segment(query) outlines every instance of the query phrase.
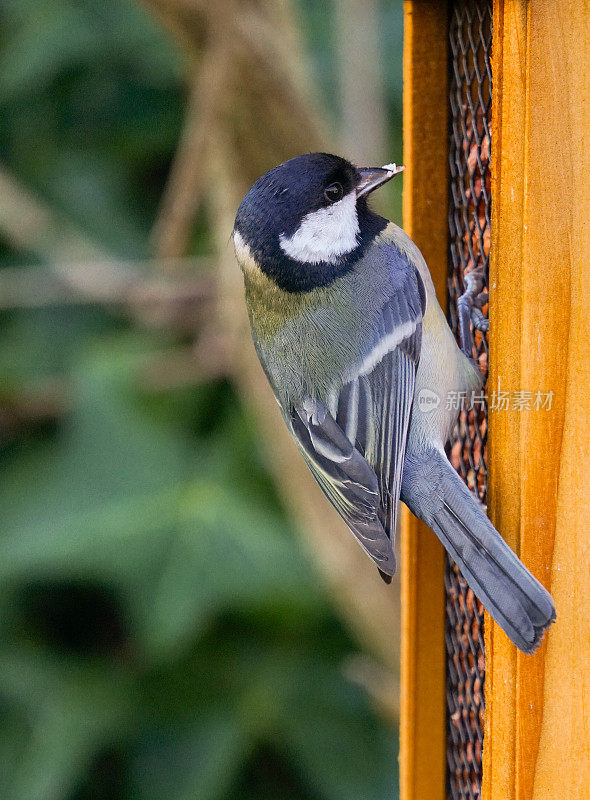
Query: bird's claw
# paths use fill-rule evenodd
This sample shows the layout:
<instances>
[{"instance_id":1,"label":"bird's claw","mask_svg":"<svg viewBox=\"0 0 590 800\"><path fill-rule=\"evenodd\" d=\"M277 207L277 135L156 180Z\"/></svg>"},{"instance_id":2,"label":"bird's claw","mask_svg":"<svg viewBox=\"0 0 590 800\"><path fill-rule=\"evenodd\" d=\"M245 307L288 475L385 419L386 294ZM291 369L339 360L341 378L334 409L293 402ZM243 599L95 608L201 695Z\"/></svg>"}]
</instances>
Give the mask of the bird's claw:
<instances>
[{"instance_id":1,"label":"bird's claw","mask_svg":"<svg viewBox=\"0 0 590 800\"><path fill-rule=\"evenodd\" d=\"M488 302L488 294L482 290L486 284L482 268L475 268L464 277L465 291L457 300L458 317L461 342L461 349L471 362L475 364L473 355L474 347L472 328L485 334L489 329L489 322L480 309Z\"/></svg>"},{"instance_id":2,"label":"bird's claw","mask_svg":"<svg viewBox=\"0 0 590 800\"><path fill-rule=\"evenodd\" d=\"M484 315L480 309L474 305L470 310L470 318L474 328L479 331L486 333L489 329L489 321ZM487 294L486 298L485 302L487 302Z\"/></svg>"}]
</instances>

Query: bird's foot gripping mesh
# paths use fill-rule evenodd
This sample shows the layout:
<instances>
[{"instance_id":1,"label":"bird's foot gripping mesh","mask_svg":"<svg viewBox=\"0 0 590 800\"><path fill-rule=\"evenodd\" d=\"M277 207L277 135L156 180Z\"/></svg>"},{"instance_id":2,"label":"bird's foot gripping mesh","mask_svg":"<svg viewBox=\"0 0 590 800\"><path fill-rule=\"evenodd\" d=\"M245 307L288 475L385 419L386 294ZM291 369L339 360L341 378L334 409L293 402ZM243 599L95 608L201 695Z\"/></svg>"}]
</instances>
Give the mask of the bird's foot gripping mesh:
<instances>
[{"instance_id":1,"label":"bird's foot gripping mesh","mask_svg":"<svg viewBox=\"0 0 590 800\"><path fill-rule=\"evenodd\" d=\"M487 292L491 205L490 188L490 163L492 4L491 0L455 0L451 5L449 24L450 50L450 129L449 158L450 170L448 303L450 324L458 337L457 299L465 290L464 276L476 268L484 273ZM447 556L445 576L446 595L447 703L447 796L453 800L477 800L481 795L484 701L484 677L483 607L468 587L452 559ZM449 398L461 411L449 448L449 458L471 490L485 503L487 484L486 453L487 429L487 405L484 391L472 397ZM487 337L476 330L474 334L475 358L487 381L488 351ZM487 317L487 305L482 308Z\"/></svg>"}]
</instances>

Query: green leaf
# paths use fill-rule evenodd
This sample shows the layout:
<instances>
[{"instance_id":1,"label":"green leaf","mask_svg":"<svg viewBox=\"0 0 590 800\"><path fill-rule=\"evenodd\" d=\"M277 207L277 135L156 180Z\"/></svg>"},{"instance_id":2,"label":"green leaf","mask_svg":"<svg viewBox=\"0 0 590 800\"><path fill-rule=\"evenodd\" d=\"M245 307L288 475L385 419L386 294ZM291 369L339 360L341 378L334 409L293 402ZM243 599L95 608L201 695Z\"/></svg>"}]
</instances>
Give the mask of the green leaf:
<instances>
[{"instance_id":1,"label":"green leaf","mask_svg":"<svg viewBox=\"0 0 590 800\"><path fill-rule=\"evenodd\" d=\"M57 800L64 797L76 783L92 759L93 753L114 738L127 734L132 716L132 688L129 675L91 662L85 664L46 656L41 651L23 650L3 650L0 654L0 682L3 696L24 710L28 723L27 735L21 734L17 757L9 764L8 789L5 795L13 800Z\"/></svg>"},{"instance_id":2,"label":"green leaf","mask_svg":"<svg viewBox=\"0 0 590 800\"><path fill-rule=\"evenodd\" d=\"M132 769L133 795L138 800L187 800L222 800L235 781L251 748L244 730L240 727L229 708L218 708L206 711L199 719L184 725L143 731L134 756Z\"/></svg>"},{"instance_id":3,"label":"green leaf","mask_svg":"<svg viewBox=\"0 0 590 800\"><path fill-rule=\"evenodd\" d=\"M397 784L397 744L392 730L388 731L369 713L368 700L360 689L348 683L337 670L330 671L318 664L307 662L293 677L293 691L288 711L284 718L283 736L285 745L301 773L325 800L381 800L385 797L394 797Z\"/></svg>"},{"instance_id":4,"label":"green leaf","mask_svg":"<svg viewBox=\"0 0 590 800\"><path fill-rule=\"evenodd\" d=\"M154 658L169 658L200 632L221 609L230 605L257 604L272 595L291 603L314 594L309 569L289 531L278 515L260 512L237 486L225 486L221 469L215 479L198 476L205 464L197 465L192 450L194 446L171 421L145 412L132 390L133 378L146 356L134 343L125 348L106 343L78 369L78 401L76 410L52 443L26 450L13 460L9 476L0 487L0 502L5 510L5 533L0 542L0 577L5 582L64 579L83 579L116 584L127 599L129 616L135 621L136 642ZM35 492L23 493L23 486L35 486Z\"/></svg>"}]
</instances>

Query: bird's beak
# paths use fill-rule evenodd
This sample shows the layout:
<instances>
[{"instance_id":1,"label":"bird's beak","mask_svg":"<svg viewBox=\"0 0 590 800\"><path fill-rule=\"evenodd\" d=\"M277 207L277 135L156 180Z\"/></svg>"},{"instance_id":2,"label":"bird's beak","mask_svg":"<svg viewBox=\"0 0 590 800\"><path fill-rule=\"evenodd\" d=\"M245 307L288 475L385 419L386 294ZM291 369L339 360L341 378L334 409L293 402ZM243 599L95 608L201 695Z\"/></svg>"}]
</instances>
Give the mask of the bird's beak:
<instances>
[{"instance_id":1,"label":"bird's beak","mask_svg":"<svg viewBox=\"0 0 590 800\"><path fill-rule=\"evenodd\" d=\"M368 194L389 180L395 175L403 171L405 166L397 166L392 163L379 168L360 168L358 171L360 175L360 179L357 184L356 189L357 199Z\"/></svg>"}]
</instances>

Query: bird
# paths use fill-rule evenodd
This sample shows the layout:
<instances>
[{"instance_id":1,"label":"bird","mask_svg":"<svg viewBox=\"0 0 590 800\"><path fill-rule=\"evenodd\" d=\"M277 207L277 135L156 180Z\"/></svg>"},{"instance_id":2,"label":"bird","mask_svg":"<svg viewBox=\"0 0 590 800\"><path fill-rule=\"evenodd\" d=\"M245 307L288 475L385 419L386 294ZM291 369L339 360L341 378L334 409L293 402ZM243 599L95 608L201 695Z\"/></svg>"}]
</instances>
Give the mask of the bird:
<instances>
[{"instance_id":1,"label":"bird","mask_svg":"<svg viewBox=\"0 0 590 800\"><path fill-rule=\"evenodd\" d=\"M534 653L556 614L552 597L512 551L489 520L484 507L450 464L444 449L459 413L446 401L449 393L481 391L483 376L473 360L470 322L482 326L477 277L472 280L459 306L463 340L460 348L436 299L433 282L421 252L403 229L374 212L367 203L370 194L404 169L393 164L361 169L342 157L326 153L307 153L290 159L262 175L246 193L236 213L232 237L237 260L243 274L246 305L255 349L290 433L319 486L388 583L396 571L394 547L400 500L436 534L485 608L522 652Z\"/></svg>"}]
</instances>

